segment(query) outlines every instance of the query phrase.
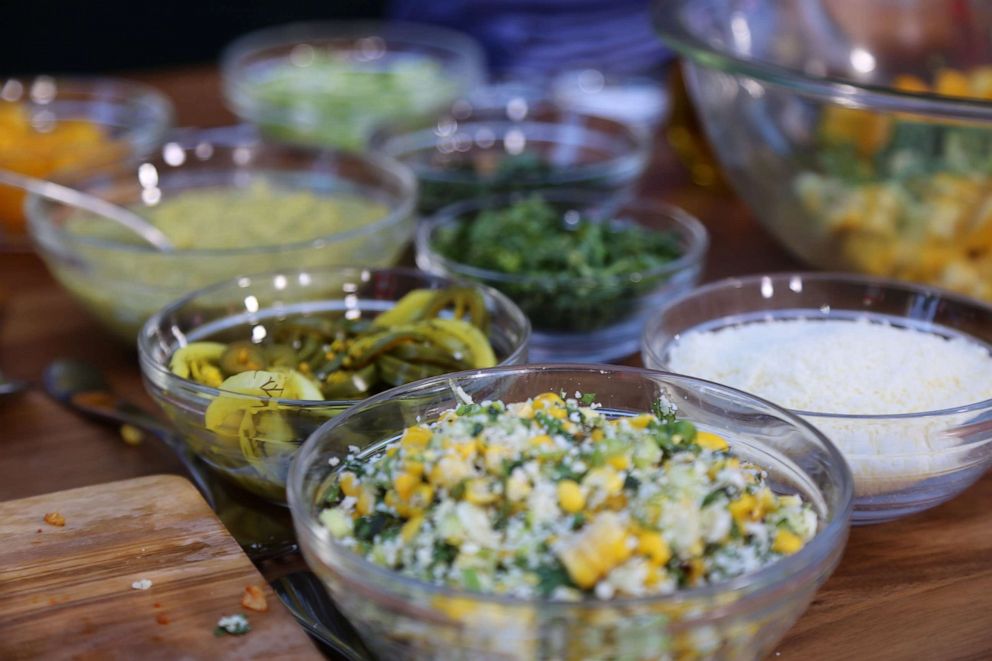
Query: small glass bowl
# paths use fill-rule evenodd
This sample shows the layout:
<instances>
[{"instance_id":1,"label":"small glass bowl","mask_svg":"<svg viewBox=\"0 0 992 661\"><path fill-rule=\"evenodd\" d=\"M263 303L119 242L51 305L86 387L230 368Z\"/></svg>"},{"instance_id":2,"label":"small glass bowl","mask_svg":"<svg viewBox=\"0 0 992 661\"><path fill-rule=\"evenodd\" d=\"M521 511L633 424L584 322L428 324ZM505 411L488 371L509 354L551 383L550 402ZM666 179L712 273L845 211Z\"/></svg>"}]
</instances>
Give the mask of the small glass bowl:
<instances>
[{"instance_id":1,"label":"small glass bowl","mask_svg":"<svg viewBox=\"0 0 992 661\"><path fill-rule=\"evenodd\" d=\"M228 104L240 118L258 125L266 135L286 140L361 151L374 130L384 122L425 120L484 81L484 59L480 46L468 36L454 31L427 25L396 23L297 23L258 31L237 39L226 48L222 57L223 85ZM403 90L384 89L380 80L384 73L399 71L391 86L403 85ZM275 72L287 74L279 88L269 76ZM330 70L308 76L311 67L332 66Z\"/></svg>"},{"instance_id":2,"label":"small glass bowl","mask_svg":"<svg viewBox=\"0 0 992 661\"><path fill-rule=\"evenodd\" d=\"M420 185L420 212L428 215L451 203L489 195L554 188L576 188L616 196L631 192L650 158L650 142L645 134L619 121L587 113L566 110L538 102L535 108L522 96L510 96L503 105L486 105L486 100L456 102L448 115L438 118L433 126L416 128L387 127L376 133L371 143L373 148L395 158L412 168Z\"/></svg>"},{"instance_id":3,"label":"small glass bowl","mask_svg":"<svg viewBox=\"0 0 992 661\"><path fill-rule=\"evenodd\" d=\"M986 345L992 344L992 307L971 299L925 286L863 276L822 273L790 273L722 280L702 287L671 302L645 324L641 353L646 367L669 370L669 348L681 335L694 330L709 331L753 322L780 319L852 319L867 316L898 326L969 337ZM850 415L838 413L794 411L833 439L853 469L855 482L854 524L885 522L930 508L956 496L980 478L992 462L992 399L949 409L890 415ZM879 439L895 448L891 453L865 454L864 446ZM906 438L928 443L930 449L905 449Z\"/></svg>"},{"instance_id":4,"label":"small glass bowl","mask_svg":"<svg viewBox=\"0 0 992 661\"><path fill-rule=\"evenodd\" d=\"M17 141L0 140L0 168L44 179L61 170L102 166L144 156L160 145L173 121L173 106L164 95L145 85L124 80L108 78L59 78L40 76L32 78L0 78L0 117L4 117L3 123L14 120L7 114L23 115L39 137L50 135L66 122L82 121L96 127L107 140L80 146L78 134L67 138L64 146L43 150L25 147ZM16 247L28 245L24 239L24 192L0 185L0 243Z\"/></svg>"},{"instance_id":5,"label":"small glass bowl","mask_svg":"<svg viewBox=\"0 0 992 661\"><path fill-rule=\"evenodd\" d=\"M452 260L434 249L437 233L473 220L480 211L507 207L522 197L518 193L466 201L444 208L432 219L419 225L416 232L417 263L422 269L439 274L475 280L500 290L513 300L528 315L534 328L531 349L532 358L538 362L603 362L636 353L643 321L668 300L694 287L700 278L708 243L708 235L701 223L683 210L667 204L639 200L617 203L585 191L561 190L536 193L564 214L576 210L586 217L639 225L652 231L670 233L675 236L683 252L682 256L652 271L625 277L591 278L509 274L479 268Z\"/></svg>"},{"instance_id":6,"label":"small glass bowl","mask_svg":"<svg viewBox=\"0 0 992 661\"><path fill-rule=\"evenodd\" d=\"M149 319L138 338L139 359L147 390L164 411L193 452L219 473L255 493L276 502L285 501L285 481L293 453L278 449L281 443L271 444L277 450L262 452L264 458L246 456L239 443L206 429L204 415L209 404L221 395L246 401L246 406L277 407L294 434L293 450L323 423L355 404L357 400L332 400L312 401L257 397L224 391L176 376L168 367L174 351L191 342L219 338L223 341L254 339L264 330L267 335L287 318L347 311L350 316L371 317L391 308L395 302L414 289L449 287L454 281L409 269L367 269L346 267L270 273L241 277L197 291L169 305ZM500 293L485 287L478 287L490 316L490 340L500 364L518 364L526 361L530 326L521 311Z\"/></svg>"},{"instance_id":7,"label":"small glass bowl","mask_svg":"<svg viewBox=\"0 0 992 661\"><path fill-rule=\"evenodd\" d=\"M79 235L66 229L66 222L79 215L72 207L30 196L27 205L29 230L44 260L59 282L108 328L131 343L144 321L158 309L185 294L240 274L289 268L312 268L359 263L371 266L389 266L397 260L413 232L416 183L409 170L393 160L377 155L360 155L243 140L237 131L230 142L216 130L178 132L177 141L166 143L156 155L138 164L65 176L59 181L122 205L143 207L197 188L244 188L263 181L320 195L342 192L365 197L385 205L389 212L366 225L304 240L286 235L285 244L235 249L179 249L167 252L156 251L147 246Z\"/></svg>"},{"instance_id":8,"label":"small glass bowl","mask_svg":"<svg viewBox=\"0 0 992 661\"><path fill-rule=\"evenodd\" d=\"M317 430L307 441L291 468L288 497L300 545L309 566L322 580L338 606L380 658L427 659L444 658L531 659L708 658L759 659L769 652L806 608L818 587L827 579L840 558L847 535L852 495L852 477L840 453L822 434L793 414L742 392L689 377L627 367L530 365L459 373L403 386L366 400ZM522 401L544 391L593 392L610 417L646 412L662 397L677 405L683 416L729 439L733 451L764 466L776 490L798 494L813 505L822 523L819 532L801 551L751 574L706 587L662 597L571 602L531 600L461 591L418 581L372 563L337 543L319 521L324 488L336 469L328 461L341 465L350 445L373 452L415 421L434 421L445 410L459 406L461 393L476 400Z\"/></svg>"}]
</instances>

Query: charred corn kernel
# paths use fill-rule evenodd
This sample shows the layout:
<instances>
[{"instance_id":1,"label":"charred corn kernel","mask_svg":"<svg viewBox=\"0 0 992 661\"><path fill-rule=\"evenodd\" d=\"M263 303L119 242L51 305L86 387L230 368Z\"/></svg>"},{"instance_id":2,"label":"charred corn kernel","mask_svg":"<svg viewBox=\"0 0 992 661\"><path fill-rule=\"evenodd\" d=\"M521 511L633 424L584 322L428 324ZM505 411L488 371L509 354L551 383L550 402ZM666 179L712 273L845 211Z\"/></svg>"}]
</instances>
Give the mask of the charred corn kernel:
<instances>
[{"instance_id":1,"label":"charred corn kernel","mask_svg":"<svg viewBox=\"0 0 992 661\"><path fill-rule=\"evenodd\" d=\"M432 432L424 426L416 426L414 427L409 427L405 430L401 439L401 444L408 449L423 448L427 446L432 437Z\"/></svg>"},{"instance_id":2,"label":"charred corn kernel","mask_svg":"<svg viewBox=\"0 0 992 661\"><path fill-rule=\"evenodd\" d=\"M564 402L558 394L550 392L546 392L538 395L532 399L532 405L535 410L544 410L557 407L564 407Z\"/></svg>"},{"instance_id":3,"label":"charred corn kernel","mask_svg":"<svg viewBox=\"0 0 992 661\"><path fill-rule=\"evenodd\" d=\"M653 564L658 565L664 565L671 559L671 552L667 543L660 533L653 531L644 531L637 536L638 542L637 552L648 557Z\"/></svg>"},{"instance_id":4,"label":"charred corn kernel","mask_svg":"<svg viewBox=\"0 0 992 661\"><path fill-rule=\"evenodd\" d=\"M342 491L346 496L357 497L359 490L359 485L358 480L355 474L350 472L344 472L341 476L339 482Z\"/></svg>"},{"instance_id":5,"label":"charred corn kernel","mask_svg":"<svg viewBox=\"0 0 992 661\"><path fill-rule=\"evenodd\" d=\"M415 515L408 520L402 527L400 533L403 541L409 543L415 538L421 527L424 519L423 515Z\"/></svg>"},{"instance_id":6,"label":"charred corn kernel","mask_svg":"<svg viewBox=\"0 0 992 661\"><path fill-rule=\"evenodd\" d=\"M530 444L535 447L548 446L554 445L550 436L546 434L542 434L534 437L530 440Z\"/></svg>"},{"instance_id":7,"label":"charred corn kernel","mask_svg":"<svg viewBox=\"0 0 992 661\"><path fill-rule=\"evenodd\" d=\"M469 502L476 505L487 505L496 501L498 498L497 494L492 493L486 480L476 478L468 481L465 490L464 499Z\"/></svg>"},{"instance_id":8,"label":"charred corn kernel","mask_svg":"<svg viewBox=\"0 0 992 661\"><path fill-rule=\"evenodd\" d=\"M418 477L419 478L423 476L424 472L424 465L422 461L408 460L403 463L403 469L405 472Z\"/></svg>"},{"instance_id":9,"label":"charred corn kernel","mask_svg":"<svg viewBox=\"0 0 992 661\"><path fill-rule=\"evenodd\" d=\"M753 518L754 511L757 503L754 497L749 494L744 494L736 500L731 502L728 506L728 510L738 525L742 525Z\"/></svg>"},{"instance_id":10,"label":"charred corn kernel","mask_svg":"<svg viewBox=\"0 0 992 661\"><path fill-rule=\"evenodd\" d=\"M598 442L602 441L605 435L602 429L594 429L590 435L591 441Z\"/></svg>"},{"instance_id":11,"label":"charred corn kernel","mask_svg":"<svg viewBox=\"0 0 992 661\"><path fill-rule=\"evenodd\" d=\"M408 500L414 489L420 482L419 477L407 472L400 472L394 479L394 488L401 499L405 501Z\"/></svg>"},{"instance_id":12,"label":"charred corn kernel","mask_svg":"<svg viewBox=\"0 0 992 661\"><path fill-rule=\"evenodd\" d=\"M944 68L937 72L934 84L935 90L940 94L954 96L968 97L971 96L971 86L968 77L963 73L954 69Z\"/></svg>"},{"instance_id":13,"label":"charred corn kernel","mask_svg":"<svg viewBox=\"0 0 992 661\"><path fill-rule=\"evenodd\" d=\"M373 494L369 489L361 488L358 495L355 507L355 511L361 516L365 516L373 512L375 503L375 499Z\"/></svg>"},{"instance_id":14,"label":"charred corn kernel","mask_svg":"<svg viewBox=\"0 0 992 661\"><path fill-rule=\"evenodd\" d=\"M612 495L604 499L600 506L605 509L618 511L624 509L629 501L623 493L618 494Z\"/></svg>"},{"instance_id":15,"label":"charred corn kernel","mask_svg":"<svg viewBox=\"0 0 992 661\"><path fill-rule=\"evenodd\" d=\"M557 492L559 504L562 510L569 513L576 513L582 510L585 505L585 498L579 484L572 480L563 480L557 484Z\"/></svg>"},{"instance_id":16,"label":"charred corn kernel","mask_svg":"<svg viewBox=\"0 0 992 661\"><path fill-rule=\"evenodd\" d=\"M648 414L642 414L627 419L630 426L636 429L645 429L651 422L655 420L655 416Z\"/></svg>"},{"instance_id":17,"label":"charred corn kernel","mask_svg":"<svg viewBox=\"0 0 992 661\"><path fill-rule=\"evenodd\" d=\"M608 465L617 470L625 470L629 468L631 464L629 455L623 454L616 454L609 457L607 460Z\"/></svg>"},{"instance_id":18,"label":"charred corn kernel","mask_svg":"<svg viewBox=\"0 0 992 661\"><path fill-rule=\"evenodd\" d=\"M803 546L803 541L798 535L786 530L779 530L776 534L775 539L772 545L772 551L786 555L790 555L799 551Z\"/></svg>"},{"instance_id":19,"label":"charred corn kernel","mask_svg":"<svg viewBox=\"0 0 992 661\"><path fill-rule=\"evenodd\" d=\"M720 451L727 450L729 446L726 440L722 437L716 434L701 430L697 432L696 443L706 449L713 451Z\"/></svg>"}]
</instances>

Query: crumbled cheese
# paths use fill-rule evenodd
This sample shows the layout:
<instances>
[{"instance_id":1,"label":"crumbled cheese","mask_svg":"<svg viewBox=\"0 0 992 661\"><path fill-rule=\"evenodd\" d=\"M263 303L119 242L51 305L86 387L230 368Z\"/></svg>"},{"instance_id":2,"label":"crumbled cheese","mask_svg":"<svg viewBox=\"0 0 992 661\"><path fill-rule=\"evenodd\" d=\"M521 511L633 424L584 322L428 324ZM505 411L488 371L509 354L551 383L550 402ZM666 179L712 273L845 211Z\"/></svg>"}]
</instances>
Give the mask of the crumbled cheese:
<instances>
[{"instance_id":1,"label":"crumbled cheese","mask_svg":"<svg viewBox=\"0 0 992 661\"><path fill-rule=\"evenodd\" d=\"M242 635L250 631L250 624L246 616L239 614L222 616L218 621L215 633L219 634Z\"/></svg>"},{"instance_id":2,"label":"crumbled cheese","mask_svg":"<svg viewBox=\"0 0 992 661\"><path fill-rule=\"evenodd\" d=\"M137 590L146 590L150 588L153 584L151 580L147 579L141 579L136 581L131 584L131 588Z\"/></svg>"},{"instance_id":3,"label":"crumbled cheese","mask_svg":"<svg viewBox=\"0 0 992 661\"><path fill-rule=\"evenodd\" d=\"M942 452L958 442L942 432L949 426L967 421L967 415L937 418L881 418L869 421L821 414L889 415L941 410L992 399L992 354L986 346L946 329L929 330L894 326L877 317L866 316L853 320L778 319L756 322L709 331L687 331L669 347L666 369L734 386L796 411L816 412L807 419L827 435L845 455L856 477L856 494L860 497L882 494L903 488L954 467L958 460Z\"/></svg>"}]
</instances>

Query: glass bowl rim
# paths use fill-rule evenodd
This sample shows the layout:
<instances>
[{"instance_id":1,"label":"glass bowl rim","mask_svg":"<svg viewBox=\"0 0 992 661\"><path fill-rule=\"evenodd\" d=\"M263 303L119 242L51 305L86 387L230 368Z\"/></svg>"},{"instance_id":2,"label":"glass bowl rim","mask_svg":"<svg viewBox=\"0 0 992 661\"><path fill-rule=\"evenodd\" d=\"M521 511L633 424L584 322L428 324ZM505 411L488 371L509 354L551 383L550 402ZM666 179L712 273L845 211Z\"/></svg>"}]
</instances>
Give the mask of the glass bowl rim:
<instances>
[{"instance_id":1,"label":"glass bowl rim","mask_svg":"<svg viewBox=\"0 0 992 661\"><path fill-rule=\"evenodd\" d=\"M652 23L665 44L696 65L721 71L734 76L743 76L785 88L795 93L820 99L832 105L896 112L923 113L954 119L968 119L992 121L992 103L986 100L953 97L938 94L902 91L886 85L864 82L836 76L819 76L762 59L749 59L732 53L729 49L715 47L687 28L678 18L679 11L692 0L657 0L654 5Z\"/></svg>"},{"instance_id":2,"label":"glass bowl rim","mask_svg":"<svg viewBox=\"0 0 992 661\"><path fill-rule=\"evenodd\" d=\"M503 208L508 204L520 201L535 195L552 202L591 204L598 202L604 203L601 216L606 217L620 209L629 208L651 210L673 221L688 239L686 252L676 259L640 274L642 281L681 272L696 266L701 266L709 246L709 234L702 222L683 208L666 202L647 198L621 198L612 200L601 194L587 191L554 189L509 193L473 198L454 203L441 208L428 219L419 223L414 234L418 265L424 269L429 262L436 262L455 275L504 284L526 284L547 280L547 274L509 274L473 266L452 260L434 249L432 240L435 231L445 227L466 222L461 216L472 212ZM588 283L599 286L631 282L629 277L614 276L607 279L576 277L564 279L562 283ZM636 224L654 234L662 231Z\"/></svg>"},{"instance_id":3,"label":"glass bowl rim","mask_svg":"<svg viewBox=\"0 0 992 661\"><path fill-rule=\"evenodd\" d=\"M655 332L660 320L673 308L690 299L703 298L715 292L750 287L770 278L774 281L789 280L793 278L824 283L833 282L850 285L871 286L950 301L956 305L980 309L992 317L992 306L974 298L937 287L889 278L840 272L785 271L783 272L729 277L706 284L679 295L664 303L645 323L641 336L642 356L649 357L657 364L666 364L660 358L650 334ZM888 421L903 421L950 416L988 409L992 410L992 398L953 407L917 412L893 414L846 414L787 409L791 412L804 417L835 420ZM789 308L800 310L807 308ZM808 308L811 312L816 308Z\"/></svg>"},{"instance_id":4,"label":"glass bowl rim","mask_svg":"<svg viewBox=\"0 0 992 661\"><path fill-rule=\"evenodd\" d=\"M108 251L179 258L212 256L225 258L323 248L328 245L390 230L414 215L418 194L418 184L411 169L389 156L372 152L358 153L334 149L250 139L245 141L235 140L229 143L212 143L213 151L211 158L220 153L248 149L254 152L279 151L304 153L315 158L331 156L335 162L351 160L369 165L381 175L396 178L399 188L396 203L385 215L366 225L305 240L278 244L229 249L219 248L193 248L177 250L160 251L146 244L131 244L110 240L73 234L59 224L53 223L49 209L60 204L47 201L34 194L28 194L25 205L29 231L37 241L43 236L54 235L66 241ZM102 171L115 179L130 175L132 169L145 159L129 159L123 167L98 169L86 173L87 179L100 176ZM197 129L186 133L177 133L179 147L188 154L196 150ZM215 171L224 172L253 171L255 166L245 168L227 162L219 164ZM349 180L336 174L333 178L344 181ZM302 169L294 169L289 172L308 172ZM182 164L174 170L184 170ZM180 190L193 190L187 186ZM81 173L73 172L74 177Z\"/></svg>"},{"instance_id":5,"label":"glass bowl rim","mask_svg":"<svg viewBox=\"0 0 992 661\"><path fill-rule=\"evenodd\" d=\"M426 46L438 52L445 52L464 62L461 66L465 67L475 81L484 79L484 52L480 44L468 34L442 26L404 21L336 20L315 20L311 21L297 21L261 28L242 35L229 42L223 49L220 57L222 77L228 84L239 87L249 84L242 77L243 66L241 60L268 49L315 42L335 41L367 36L382 38L388 44L399 45L401 52L411 46ZM430 54L430 60L441 61L439 57Z\"/></svg>"},{"instance_id":6,"label":"glass bowl rim","mask_svg":"<svg viewBox=\"0 0 992 661\"><path fill-rule=\"evenodd\" d=\"M344 406L348 408L369 398L340 400L301 400L282 398L270 398L229 391L201 384L175 375L166 365L153 357L155 351L154 340L157 328L167 316L176 313L199 298L220 292L244 290L248 294L251 290L250 281L258 279L269 280L281 275L291 282L301 274L344 275L381 274L420 278L425 284L441 283L462 284L478 289L509 311L513 322L521 328L521 341L500 364L518 359L527 349L531 334L531 326L528 318L513 301L497 290L480 283L460 281L456 278L422 271L418 269L405 267L391 267L373 268L358 266L334 266L318 268L277 270L241 275L192 291L155 312L142 326L136 339L141 369L172 385L214 398L222 396L252 401L260 400L297 409L319 409ZM249 286L240 285L247 278ZM258 313L269 309L259 308Z\"/></svg>"},{"instance_id":7,"label":"glass bowl rim","mask_svg":"<svg viewBox=\"0 0 992 661\"><path fill-rule=\"evenodd\" d=\"M838 479L840 505L829 520L799 552L782 558L756 571L706 586L666 594L605 600L587 599L575 602L537 598L532 599L489 593L480 593L429 583L378 565L340 544L330 534L323 539L322 527L309 502L303 500L303 485L312 455L330 428L342 425L358 412L352 408L323 424L313 432L294 456L287 482L287 499L294 523L308 535L312 544L329 543L333 549L371 575L389 582L436 596L452 597L511 607L539 607L543 609L567 610L571 608L609 609L670 603L675 604L695 599L705 599L754 587L758 591L788 583L789 579L814 565L815 560L843 540L853 508L854 478L846 461L836 446L818 429L792 412L757 396L720 384L676 373L620 365L561 363L546 364L536 363L464 371L428 378L388 390L362 401L364 406L373 406L397 397L434 387L442 383L527 373L580 372L606 374L628 374L640 377L660 377L668 382L680 381L728 393L773 410L785 420L820 442Z\"/></svg>"},{"instance_id":8,"label":"glass bowl rim","mask_svg":"<svg viewBox=\"0 0 992 661\"><path fill-rule=\"evenodd\" d=\"M631 169L639 172L647 166L651 151L650 136L624 122L591 113L569 110L567 116L594 118L597 123L615 125L621 133L620 139L628 143L629 149L600 161L560 168L542 176L527 178L526 181L550 185L573 183ZM439 136L430 127L404 131L392 131L387 127L371 136L370 144L372 149L396 159L411 168L417 177L434 182L471 184L481 180L477 175L446 168L407 162L406 157L433 146ZM458 129L487 128L492 129L497 139L503 139L510 130L519 129L525 133L529 130L552 131L568 123L527 118L521 120L472 118L458 122ZM583 137L575 141L585 145L585 138L593 135L604 140L615 140L615 136L596 126L568 126L569 132L580 131ZM560 144L562 140L534 138L539 141Z\"/></svg>"},{"instance_id":9,"label":"glass bowl rim","mask_svg":"<svg viewBox=\"0 0 992 661\"><path fill-rule=\"evenodd\" d=\"M121 138L130 145L137 154L144 154L161 143L175 122L175 108L168 96L152 85L122 77L99 75L60 75L36 74L19 76L0 76L0 90L14 80L23 87L19 99L9 99L0 95L0 103L22 103L26 101L33 105L45 105L58 102L61 91L92 97L78 101L87 105L103 102L121 104L137 103L144 109L150 111L156 118L155 122L137 124L126 129ZM50 101L40 104L30 99L29 88L40 81L52 81L57 91ZM100 91L109 92L113 99L100 99ZM88 120L103 127L106 122L93 118Z\"/></svg>"}]
</instances>

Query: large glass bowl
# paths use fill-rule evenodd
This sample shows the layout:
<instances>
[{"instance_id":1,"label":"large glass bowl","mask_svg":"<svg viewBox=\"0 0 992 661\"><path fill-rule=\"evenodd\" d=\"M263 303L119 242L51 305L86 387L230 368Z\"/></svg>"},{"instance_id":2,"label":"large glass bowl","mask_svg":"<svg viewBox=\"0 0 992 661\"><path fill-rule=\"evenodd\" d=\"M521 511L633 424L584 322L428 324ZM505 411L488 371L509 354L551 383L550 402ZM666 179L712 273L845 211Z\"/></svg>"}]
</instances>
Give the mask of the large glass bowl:
<instances>
[{"instance_id":1,"label":"large glass bowl","mask_svg":"<svg viewBox=\"0 0 992 661\"><path fill-rule=\"evenodd\" d=\"M484 81L484 60L480 46L467 35L434 26L398 23L300 23L261 30L239 38L225 49L222 60L224 94L232 110L243 119L258 125L266 135L292 141L356 150L362 149L372 132L383 122L412 121L429 117Z\"/></svg>"},{"instance_id":2,"label":"large glass bowl","mask_svg":"<svg viewBox=\"0 0 992 661\"><path fill-rule=\"evenodd\" d=\"M423 288L436 289L451 286L454 281L409 269L368 269L347 267L279 272L240 277L190 294L159 311L146 323L138 339L139 359L146 388L193 452L223 476L276 503L284 501L286 476L294 451L319 425L355 404L357 400L292 400L260 397L219 390L175 375L168 366L175 351L189 343L204 340L224 341L257 340L289 320L331 313L346 314L349 319L371 318L388 309L411 290ZM244 402L245 409L277 410L293 435L289 448L282 442L266 443L260 430L254 440L262 449L247 451L242 445L247 439L232 439L205 428L206 407L221 396ZM525 363L530 329L527 320L517 307L498 292L478 286L489 314L489 339L500 364Z\"/></svg>"},{"instance_id":3,"label":"large glass bowl","mask_svg":"<svg viewBox=\"0 0 992 661\"><path fill-rule=\"evenodd\" d=\"M416 232L417 263L422 269L444 275L478 281L501 291L513 300L528 316L534 328L531 349L532 359L542 362L602 362L626 356L637 351L641 329L646 318L670 299L689 290L697 284L701 275L708 246L708 234L701 223L682 209L662 203L642 199L615 201L586 190L565 189L535 192L560 213L566 223L571 213L610 223L629 224L651 232L671 235L682 253L677 259L638 273L585 276L506 273L472 266L441 253L436 247L438 235L473 221L480 212L508 207L525 196L510 194L470 200L444 208L428 221L420 223Z\"/></svg>"},{"instance_id":4,"label":"large glass bowl","mask_svg":"<svg viewBox=\"0 0 992 661\"><path fill-rule=\"evenodd\" d=\"M483 101L460 101L430 126L408 127L386 126L373 136L372 147L403 162L414 171L420 186L419 210L424 214L430 214L449 204L483 196L554 188L596 191L606 196L619 196L631 192L646 167L650 154L650 137L626 123L591 113L565 109L538 102L533 106L522 96L512 96L502 104L488 107Z\"/></svg>"},{"instance_id":5,"label":"large glass bowl","mask_svg":"<svg viewBox=\"0 0 992 661\"><path fill-rule=\"evenodd\" d=\"M645 324L641 355L647 368L670 369L669 349L680 336L695 329L706 331L765 320L792 319L824 320L869 317L896 326L936 332L945 336L964 336L992 346L992 306L929 287L854 275L789 273L729 279L707 285L671 302ZM959 494L981 477L992 464L992 399L948 409L889 415L850 415L839 412L794 411L833 440L852 468L855 480L854 523L874 523L887 521L933 507ZM869 453L868 447L881 444L883 452Z\"/></svg>"},{"instance_id":6,"label":"large glass bowl","mask_svg":"<svg viewBox=\"0 0 992 661\"><path fill-rule=\"evenodd\" d=\"M739 391L683 376L626 367L533 365L490 369L425 380L368 399L320 428L307 442L294 461L288 488L290 506L301 547L309 566L322 579L336 603L375 653L385 659L642 659L685 658L758 659L768 653L808 605L814 593L838 563L846 539L852 491L850 471L837 451L820 433L793 414ZM543 391L594 392L609 416L624 416L648 411L662 397L703 428L727 436L734 451L763 465L776 490L798 493L814 507L822 522L818 533L800 552L753 573L718 584L664 597L573 602L532 601L455 590L414 580L369 562L338 543L318 521L325 487L336 469L328 461L345 457L351 444L368 453L397 438L406 425L436 420L442 411L459 406L462 394L480 400L522 401Z\"/></svg>"},{"instance_id":7,"label":"large glass bowl","mask_svg":"<svg viewBox=\"0 0 992 661\"><path fill-rule=\"evenodd\" d=\"M240 274L288 268L309 268L360 263L369 266L389 266L397 260L413 232L416 185L410 170L389 158L262 143L235 135L231 142L216 132L187 131L165 145L151 158L122 167L78 173L59 181L120 204L144 208L195 189L220 188L247 188L265 183L279 189L299 190L325 197L340 193L371 199L387 207L385 215L366 224L312 238L287 235L282 244L238 249L179 249L162 253L142 244L81 235L66 229L66 223L79 215L73 208L31 196L27 205L30 233L47 265L60 283L106 327L131 343L144 321L160 308L187 293ZM228 228L232 234L240 231L237 225Z\"/></svg>"},{"instance_id":8,"label":"large glass bowl","mask_svg":"<svg viewBox=\"0 0 992 661\"><path fill-rule=\"evenodd\" d=\"M854 271L933 284L992 301L992 175L988 155L992 147L992 68L992 7L988 3L917 0L850 2L843 0L658 0L655 4L656 24L664 41L683 55L688 88L725 172L762 224L797 256L818 267Z\"/></svg>"},{"instance_id":9,"label":"large glass bowl","mask_svg":"<svg viewBox=\"0 0 992 661\"><path fill-rule=\"evenodd\" d=\"M39 76L32 78L0 78L0 168L39 178L49 178L53 173L67 169L96 167L147 155L161 143L173 122L173 107L165 96L152 88L135 82L110 78L70 78ZM18 189L0 186L0 245L24 244L24 193ZM3 127L23 121L31 128L19 139L12 133L5 135ZM81 125L98 130L101 138L94 142L88 131L80 132ZM45 141L44 146L22 139L33 135Z\"/></svg>"}]
</instances>

